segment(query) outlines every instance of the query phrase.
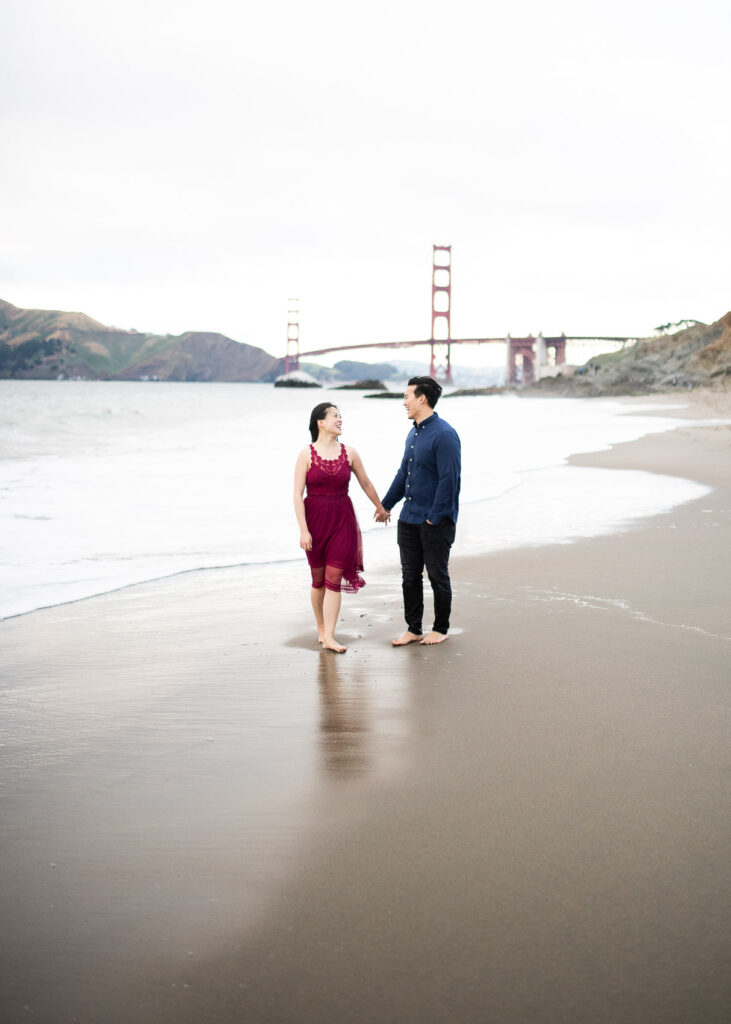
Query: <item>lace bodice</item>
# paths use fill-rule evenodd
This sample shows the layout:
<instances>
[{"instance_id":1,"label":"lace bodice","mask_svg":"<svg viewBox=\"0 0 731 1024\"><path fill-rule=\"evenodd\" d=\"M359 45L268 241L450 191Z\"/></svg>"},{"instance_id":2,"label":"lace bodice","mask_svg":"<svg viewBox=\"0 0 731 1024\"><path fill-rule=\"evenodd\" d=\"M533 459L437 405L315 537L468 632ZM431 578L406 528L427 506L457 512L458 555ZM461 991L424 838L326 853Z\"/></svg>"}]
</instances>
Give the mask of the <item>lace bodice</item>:
<instances>
[{"instance_id":1,"label":"lace bodice","mask_svg":"<svg viewBox=\"0 0 731 1024\"><path fill-rule=\"evenodd\" d=\"M315 450L314 445L310 444L311 463L306 479L308 496L331 496L346 495L348 491L351 469L345 446L341 444L339 456L335 459L331 460L322 459Z\"/></svg>"}]
</instances>

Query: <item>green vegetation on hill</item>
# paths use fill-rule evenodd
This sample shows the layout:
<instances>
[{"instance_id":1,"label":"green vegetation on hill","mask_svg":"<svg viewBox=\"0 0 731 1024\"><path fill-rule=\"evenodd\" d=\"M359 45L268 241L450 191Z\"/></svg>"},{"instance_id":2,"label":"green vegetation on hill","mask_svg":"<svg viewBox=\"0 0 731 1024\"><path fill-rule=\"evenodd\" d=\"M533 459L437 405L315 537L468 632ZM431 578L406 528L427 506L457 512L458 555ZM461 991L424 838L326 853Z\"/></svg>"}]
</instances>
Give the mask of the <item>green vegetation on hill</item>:
<instances>
[{"instance_id":1,"label":"green vegetation on hill","mask_svg":"<svg viewBox=\"0 0 731 1024\"><path fill-rule=\"evenodd\" d=\"M13 347L6 345L0 345L0 376L13 376L31 371L42 366L45 361L49 361L62 350L62 343L57 339L45 339L39 334Z\"/></svg>"},{"instance_id":2,"label":"green vegetation on hill","mask_svg":"<svg viewBox=\"0 0 731 1024\"><path fill-rule=\"evenodd\" d=\"M61 378L99 379L143 379L203 381L249 381L272 380L281 369L282 362L259 348L238 342L219 334L190 332L180 336L148 334L108 327L83 314L46 310L24 310L0 300L0 378L56 379Z\"/></svg>"}]
</instances>

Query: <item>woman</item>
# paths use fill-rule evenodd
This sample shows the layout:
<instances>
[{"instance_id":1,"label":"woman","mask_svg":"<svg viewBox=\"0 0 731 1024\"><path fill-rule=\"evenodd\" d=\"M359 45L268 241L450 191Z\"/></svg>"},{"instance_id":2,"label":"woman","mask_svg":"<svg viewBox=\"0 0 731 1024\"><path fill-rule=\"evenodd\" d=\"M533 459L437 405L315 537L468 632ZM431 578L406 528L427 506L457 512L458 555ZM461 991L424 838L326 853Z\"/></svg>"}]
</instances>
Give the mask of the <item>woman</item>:
<instances>
[{"instance_id":1,"label":"woman","mask_svg":"<svg viewBox=\"0 0 731 1024\"><path fill-rule=\"evenodd\" d=\"M388 517L355 449L338 442L343 426L338 408L330 403L320 403L312 412L309 425L312 443L301 451L296 461L294 496L295 511L300 530L300 545L306 553L312 574L311 599L316 621L319 641L324 649L343 654L347 648L335 640L334 633L341 605L341 590L354 593L366 584L360 575L363 568L361 535L348 491L351 472L355 475L362 489L386 522Z\"/></svg>"}]
</instances>

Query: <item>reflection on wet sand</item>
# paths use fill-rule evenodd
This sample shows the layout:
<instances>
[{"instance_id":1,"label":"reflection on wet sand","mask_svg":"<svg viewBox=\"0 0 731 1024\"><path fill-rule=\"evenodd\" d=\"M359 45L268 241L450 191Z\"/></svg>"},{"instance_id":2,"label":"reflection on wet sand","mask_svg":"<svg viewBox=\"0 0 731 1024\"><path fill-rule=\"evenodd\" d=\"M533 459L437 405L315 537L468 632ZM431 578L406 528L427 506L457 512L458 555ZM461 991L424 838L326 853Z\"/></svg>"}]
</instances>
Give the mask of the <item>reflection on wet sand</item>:
<instances>
[{"instance_id":1,"label":"reflection on wet sand","mask_svg":"<svg viewBox=\"0 0 731 1024\"><path fill-rule=\"evenodd\" d=\"M344 628L350 648L346 659L317 651L310 632L279 646L267 643L263 622L277 617L297 621L297 608L278 595L249 598L246 635L236 635L238 619L219 610L234 606L244 588L234 573L229 579L186 577L55 609L2 624L3 669L13 684L4 694L3 811L7 840L3 848L4 890L0 895L1 949L6 983L0 993L0 1020L17 1021L32 1015L48 1024L75 1019L128 1024L127 1006L134 999L135 1022L177 1024L186 1019L195 957L217 956L277 913L278 896L307 861L307 852L328 828L335 840L347 828L355 790L362 796L403 767L412 753L414 673L423 652L412 651L396 661L388 640L391 630L377 619L380 637L361 642L365 615L354 609Z\"/></svg>"},{"instance_id":2,"label":"reflection on wet sand","mask_svg":"<svg viewBox=\"0 0 731 1024\"><path fill-rule=\"evenodd\" d=\"M321 652L318 669L318 678L320 697L320 759L323 772L328 778L343 779L361 775L370 771L372 760L372 752L370 744L369 700L367 692L363 686L356 683L347 688L341 680L338 660L331 653Z\"/></svg>"}]
</instances>

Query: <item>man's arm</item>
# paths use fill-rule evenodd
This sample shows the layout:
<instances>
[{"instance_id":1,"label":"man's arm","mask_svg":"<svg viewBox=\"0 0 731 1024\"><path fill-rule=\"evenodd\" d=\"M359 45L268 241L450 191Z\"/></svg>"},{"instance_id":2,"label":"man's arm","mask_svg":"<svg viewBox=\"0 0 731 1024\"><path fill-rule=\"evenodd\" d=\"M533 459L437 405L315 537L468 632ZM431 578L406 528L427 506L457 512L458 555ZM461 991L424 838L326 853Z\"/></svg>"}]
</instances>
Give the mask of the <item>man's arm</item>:
<instances>
[{"instance_id":1,"label":"man's arm","mask_svg":"<svg viewBox=\"0 0 731 1024\"><path fill-rule=\"evenodd\" d=\"M451 514L457 499L460 487L461 463L461 446L457 433L445 432L435 442L434 451L438 481L432 506L426 518L431 525L437 525L445 515Z\"/></svg>"},{"instance_id":2,"label":"man's arm","mask_svg":"<svg viewBox=\"0 0 731 1024\"><path fill-rule=\"evenodd\" d=\"M405 496L407 467L407 462L408 440L407 445L402 462L394 478L390 487L382 500L382 506L389 511Z\"/></svg>"}]
</instances>

